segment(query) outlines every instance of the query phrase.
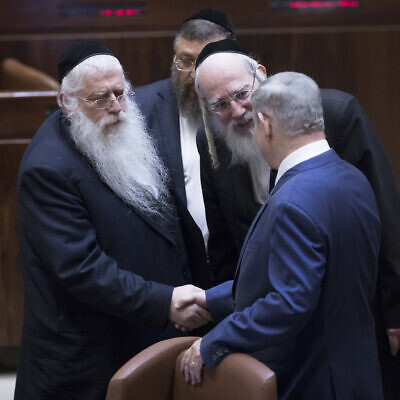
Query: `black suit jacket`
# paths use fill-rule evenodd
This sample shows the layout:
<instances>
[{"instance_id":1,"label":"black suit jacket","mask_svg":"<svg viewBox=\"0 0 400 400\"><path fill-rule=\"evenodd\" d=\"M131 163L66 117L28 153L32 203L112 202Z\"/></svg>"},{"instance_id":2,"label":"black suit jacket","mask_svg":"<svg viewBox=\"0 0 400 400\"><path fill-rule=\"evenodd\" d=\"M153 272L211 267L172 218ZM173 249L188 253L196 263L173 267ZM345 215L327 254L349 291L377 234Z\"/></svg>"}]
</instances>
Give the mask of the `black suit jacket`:
<instances>
[{"instance_id":1,"label":"black suit jacket","mask_svg":"<svg viewBox=\"0 0 400 400\"><path fill-rule=\"evenodd\" d=\"M156 143L159 153L169 170L176 191L182 201L186 204L186 197L180 138L179 113L175 94L172 87L171 78L159 81L135 89L135 94L138 104L146 118L148 127Z\"/></svg>"},{"instance_id":2,"label":"black suit jacket","mask_svg":"<svg viewBox=\"0 0 400 400\"><path fill-rule=\"evenodd\" d=\"M24 279L25 302L23 334L16 389L16 399L91 399L104 399L108 381L116 370L130 357L145 346L165 338L180 335L168 322L169 308L173 287L191 282L201 284L201 270L204 266L204 259L192 257L184 243L184 235L191 244L184 215L179 221L175 216L165 223L154 217L150 217L127 205L106 186L69 139L67 127L58 110L45 122L31 142L21 162L18 180L18 192L21 228L21 251Z\"/></svg>"},{"instance_id":3,"label":"black suit jacket","mask_svg":"<svg viewBox=\"0 0 400 400\"><path fill-rule=\"evenodd\" d=\"M400 196L392 170L374 129L357 100L349 94L336 90L322 88L321 93L325 122L325 132L329 143L340 157L354 165L364 173L373 188L377 201L383 228L380 253L377 298L381 316L386 327L400 327ZM252 195L250 175L246 166L230 165L231 154L224 143L215 138L220 165L218 169L212 169L204 129L200 129L197 140L201 161L201 177L206 210L207 221L210 233L208 245L211 268L215 276L214 284L233 278L240 249L248 229L259 208Z\"/></svg>"}]
</instances>

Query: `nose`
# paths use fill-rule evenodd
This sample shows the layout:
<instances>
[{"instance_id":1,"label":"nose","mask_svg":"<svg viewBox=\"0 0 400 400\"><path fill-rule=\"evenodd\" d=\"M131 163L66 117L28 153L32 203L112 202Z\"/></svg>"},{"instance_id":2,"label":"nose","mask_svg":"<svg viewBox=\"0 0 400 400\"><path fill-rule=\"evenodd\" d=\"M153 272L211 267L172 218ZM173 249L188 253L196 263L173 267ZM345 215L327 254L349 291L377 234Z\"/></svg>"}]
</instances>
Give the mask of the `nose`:
<instances>
[{"instance_id":1,"label":"nose","mask_svg":"<svg viewBox=\"0 0 400 400\"><path fill-rule=\"evenodd\" d=\"M246 109L243 104L241 104L235 101L231 101L230 106L231 104L231 113L233 118L239 118L243 116L246 112Z\"/></svg>"},{"instance_id":2,"label":"nose","mask_svg":"<svg viewBox=\"0 0 400 400\"><path fill-rule=\"evenodd\" d=\"M110 113L116 114L118 115L122 109L122 107L119 100L116 98L114 94L112 94L112 100L113 100L110 106L107 111Z\"/></svg>"}]
</instances>

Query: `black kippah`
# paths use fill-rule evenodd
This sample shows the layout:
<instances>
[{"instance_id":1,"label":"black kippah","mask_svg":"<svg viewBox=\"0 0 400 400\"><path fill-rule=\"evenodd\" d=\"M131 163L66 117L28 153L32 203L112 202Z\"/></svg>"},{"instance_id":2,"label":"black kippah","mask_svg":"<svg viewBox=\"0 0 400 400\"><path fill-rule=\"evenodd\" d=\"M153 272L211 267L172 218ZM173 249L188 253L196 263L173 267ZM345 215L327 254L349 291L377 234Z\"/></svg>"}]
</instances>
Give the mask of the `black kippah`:
<instances>
[{"instance_id":1,"label":"black kippah","mask_svg":"<svg viewBox=\"0 0 400 400\"><path fill-rule=\"evenodd\" d=\"M233 25L231 21L224 12L218 10L210 9L212 8L207 8L196 13L191 16L184 21L184 23L190 20L199 19L207 20L216 24L224 28L234 34L234 29Z\"/></svg>"},{"instance_id":2,"label":"black kippah","mask_svg":"<svg viewBox=\"0 0 400 400\"><path fill-rule=\"evenodd\" d=\"M107 47L100 43L96 41L92 40L83 40L74 43L71 47L64 52L61 56L58 63L58 78L60 83L67 74L76 66L85 60L93 56L98 55L109 55L113 56L113 54Z\"/></svg>"},{"instance_id":3,"label":"black kippah","mask_svg":"<svg viewBox=\"0 0 400 400\"><path fill-rule=\"evenodd\" d=\"M220 53L236 53L245 55L250 57L250 53L244 45L235 40L229 39L224 39L219 41L209 43L202 49L197 58L195 68L197 69L202 62L209 56L213 54Z\"/></svg>"}]
</instances>

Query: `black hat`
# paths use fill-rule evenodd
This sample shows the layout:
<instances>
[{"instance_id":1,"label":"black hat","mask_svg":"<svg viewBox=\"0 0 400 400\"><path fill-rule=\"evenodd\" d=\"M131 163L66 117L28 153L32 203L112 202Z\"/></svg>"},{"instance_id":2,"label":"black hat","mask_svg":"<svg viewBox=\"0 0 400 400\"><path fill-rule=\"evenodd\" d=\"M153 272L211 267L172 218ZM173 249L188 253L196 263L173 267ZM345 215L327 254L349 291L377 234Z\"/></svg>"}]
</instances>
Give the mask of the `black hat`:
<instances>
[{"instance_id":1,"label":"black hat","mask_svg":"<svg viewBox=\"0 0 400 400\"><path fill-rule=\"evenodd\" d=\"M207 20L221 26L222 27L234 34L234 29L233 25L231 21L224 12L218 10L210 9L212 8L207 8L196 13L191 16L184 21L185 24L188 20L200 19Z\"/></svg>"},{"instance_id":2,"label":"black hat","mask_svg":"<svg viewBox=\"0 0 400 400\"><path fill-rule=\"evenodd\" d=\"M100 43L96 41L92 40L83 40L74 43L71 47L64 52L61 56L58 63L58 78L60 83L67 74L76 66L85 60L93 56L98 55L109 55L113 56L113 54L107 47Z\"/></svg>"},{"instance_id":3,"label":"black hat","mask_svg":"<svg viewBox=\"0 0 400 400\"><path fill-rule=\"evenodd\" d=\"M197 69L200 64L209 56L213 54L220 53L236 53L245 55L250 57L250 53L247 48L236 40L228 39L224 39L219 41L209 43L202 49L197 58L195 68Z\"/></svg>"}]
</instances>

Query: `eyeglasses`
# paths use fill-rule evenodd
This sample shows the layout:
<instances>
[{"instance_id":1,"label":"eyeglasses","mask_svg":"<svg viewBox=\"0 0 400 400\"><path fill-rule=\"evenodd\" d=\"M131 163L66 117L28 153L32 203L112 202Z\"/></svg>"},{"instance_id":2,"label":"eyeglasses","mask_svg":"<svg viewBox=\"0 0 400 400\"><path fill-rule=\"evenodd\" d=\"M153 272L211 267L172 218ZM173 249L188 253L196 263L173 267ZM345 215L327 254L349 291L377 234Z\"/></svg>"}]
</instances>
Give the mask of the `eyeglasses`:
<instances>
[{"instance_id":1,"label":"eyeglasses","mask_svg":"<svg viewBox=\"0 0 400 400\"><path fill-rule=\"evenodd\" d=\"M98 109L107 109L111 107L113 105L114 101L116 101L120 103L126 100L127 97L135 95L133 91L127 91L122 93L116 92L112 92L110 95L102 97L94 98L90 99L90 98L77 97L80 99L92 105Z\"/></svg>"},{"instance_id":2,"label":"eyeglasses","mask_svg":"<svg viewBox=\"0 0 400 400\"><path fill-rule=\"evenodd\" d=\"M247 85L235 91L231 95L225 96L227 97L221 99L214 103L208 105L210 111L218 115L224 115L228 114L231 110L231 103L235 102L242 105L247 101L254 90L254 86L256 74L257 68L254 72L252 86Z\"/></svg>"},{"instance_id":3,"label":"eyeglasses","mask_svg":"<svg viewBox=\"0 0 400 400\"><path fill-rule=\"evenodd\" d=\"M176 59L176 57L175 55L173 61L177 70L182 71L189 72L187 71L192 71L195 65L196 60L186 59Z\"/></svg>"}]
</instances>

